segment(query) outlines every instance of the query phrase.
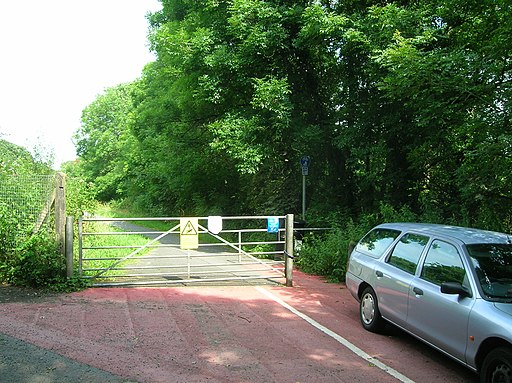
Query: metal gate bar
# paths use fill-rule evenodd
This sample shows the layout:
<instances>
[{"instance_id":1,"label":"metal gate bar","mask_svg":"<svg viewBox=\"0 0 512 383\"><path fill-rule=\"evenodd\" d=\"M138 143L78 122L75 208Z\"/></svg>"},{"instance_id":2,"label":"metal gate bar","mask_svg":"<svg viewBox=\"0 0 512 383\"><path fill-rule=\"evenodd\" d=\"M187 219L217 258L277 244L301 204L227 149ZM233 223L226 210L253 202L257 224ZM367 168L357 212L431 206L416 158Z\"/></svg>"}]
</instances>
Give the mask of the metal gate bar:
<instances>
[{"instance_id":1,"label":"metal gate bar","mask_svg":"<svg viewBox=\"0 0 512 383\"><path fill-rule=\"evenodd\" d=\"M289 241L286 231L289 225L282 228L272 241L253 240L243 243L242 238L243 233L265 232L265 229L243 229L222 231L217 235L210 232L203 225L198 225L200 234L204 237L212 238L219 243L200 243L197 251L183 252L176 243L169 243L169 236L176 233L179 224L166 231L142 230L88 232L84 232L84 222L96 222L101 221L116 224L120 221L168 221L177 220L181 218L132 218L128 219L116 218L83 218L79 220L79 269L81 277L93 279L95 286L142 285L208 282L259 280L277 281L286 278L286 285L291 285L291 277L289 282L285 263L293 257L293 235L291 251L290 244L282 240L282 232ZM106 236L113 235L134 235L157 236L141 246L84 246L83 237ZM85 257L84 252L93 252L99 250L107 251L113 249L135 249L125 256L117 257ZM244 246L270 245L276 247L276 251L245 251ZM90 261L113 261L107 267L85 267ZM256 219L261 220L269 217L263 216L254 217L226 217L225 220L233 219L244 220ZM239 241L231 242L221 235L225 233L237 236ZM280 260L261 259L256 256L279 255ZM165 250L179 253L168 255L153 255L152 253ZM211 248L228 248L229 252L216 251L212 253ZM160 262L156 265L144 264L151 261ZM144 250L149 251L149 255L139 255ZM209 248L210 252L201 252L201 248ZM135 262L135 264L121 265L127 261ZM282 217L287 223L289 217ZM198 217L199 221L208 217ZM291 214L292 227L293 232L293 218Z\"/></svg>"}]
</instances>

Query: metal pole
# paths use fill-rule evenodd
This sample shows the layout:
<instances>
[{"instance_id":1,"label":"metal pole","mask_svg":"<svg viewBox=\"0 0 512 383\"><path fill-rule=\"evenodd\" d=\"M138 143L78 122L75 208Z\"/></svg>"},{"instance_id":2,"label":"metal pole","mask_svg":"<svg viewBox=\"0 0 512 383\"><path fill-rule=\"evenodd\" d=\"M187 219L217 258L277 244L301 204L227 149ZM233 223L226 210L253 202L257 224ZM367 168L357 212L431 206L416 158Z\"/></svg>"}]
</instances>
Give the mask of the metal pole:
<instances>
[{"instance_id":1,"label":"metal pole","mask_svg":"<svg viewBox=\"0 0 512 383\"><path fill-rule=\"evenodd\" d=\"M303 175L302 190L302 219L306 220L305 219L306 203L306 177L307 176Z\"/></svg>"},{"instance_id":2,"label":"metal pole","mask_svg":"<svg viewBox=\"0 0 512 383\"><path fill-rule=\"evenodd\" d=\"M82 267L83 261L83 218L81 215L79 218L78 225L78 229L79 249L79 263L78 267L79 271L79 276L82 277L83 273Z\"/></svg>"},{"instance_id":3,"label":"metal pole","mask_svg":"<svg viewBox=\"0 0 512 383\"><path fill-rule=\"evenodd\" d=\"M73 228L73 217L70 216L66 217L65 238L65 243L66 265L66 270L67 278L71 278L73 275L73 235L74 237Z\"/></svg>"},{"instance_id":4,"label":"metal pole","mask_svg":"<svg viewBox=\"0 0 512 383\"><path fill-rule=\"evenodd\" d=\"M241 263L242 249L242 234L241 229L238 233L238 262Z\"/></svg>"},{"instance_id":5,"label":"metal pole","mask_svg":"<svg viewBox=\"0 0 512 383\"><path fill-rule=\"evenodd\" d=\"M187 250L187 279L191 279L191 263L190 250Z\"/></svg>"},{"instance_id":6,"label":"metal pole","mask_svg":"<svg viewBox=\"0 0 512 383\"><path fill-rule=\"evenodd\" d=\"M287 214L285 223L286 227L285 236L285 269L286 287L293 287L293 268L294 246L293 234L294 226L294 218L293 214Z\"/></svg>"}]
</instances>

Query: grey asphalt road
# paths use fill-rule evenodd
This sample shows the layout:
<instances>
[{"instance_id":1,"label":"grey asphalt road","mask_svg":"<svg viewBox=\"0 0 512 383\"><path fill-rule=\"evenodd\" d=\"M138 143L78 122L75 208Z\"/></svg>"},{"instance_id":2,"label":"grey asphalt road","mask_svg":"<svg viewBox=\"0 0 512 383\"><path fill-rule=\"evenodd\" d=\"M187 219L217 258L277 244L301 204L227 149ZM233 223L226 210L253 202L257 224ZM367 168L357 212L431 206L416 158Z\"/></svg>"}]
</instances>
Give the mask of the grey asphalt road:
<instances>
[{"instance_id":1,"label":"grey asphalt road","mask_svg":"<svg viewBox=\"0 0 512 383\"><path fill-rule=\"evenodd\" d=\"M0 383L7 383L124 383L130 383L132 382L107 372L62 356L49 350L36 346L12 337L0 333Z\"/></svg>"}]
</instances>

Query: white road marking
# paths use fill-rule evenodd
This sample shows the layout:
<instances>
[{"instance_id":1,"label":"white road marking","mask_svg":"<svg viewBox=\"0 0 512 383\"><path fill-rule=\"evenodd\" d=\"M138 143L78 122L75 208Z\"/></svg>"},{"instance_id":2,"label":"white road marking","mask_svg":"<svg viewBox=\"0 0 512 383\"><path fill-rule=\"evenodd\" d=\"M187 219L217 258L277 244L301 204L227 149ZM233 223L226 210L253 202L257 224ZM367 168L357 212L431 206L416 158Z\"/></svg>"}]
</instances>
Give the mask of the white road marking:
<instances>
[{"instance_id":1,"label":"white road marking","mask_svg":"<svg viewBox=\"0 0 512 383\"><path fill-rule=\"evenodd\" d=\"M358 356L402 382L407 383L415 383L415 382L397 371L371 356L350 342L333 331L322 325L310 317L291 306L275 295L261 287L255 287L259 292L273 300L288 310L327 335L333 338Z\"/></svg>"}]
</instances>

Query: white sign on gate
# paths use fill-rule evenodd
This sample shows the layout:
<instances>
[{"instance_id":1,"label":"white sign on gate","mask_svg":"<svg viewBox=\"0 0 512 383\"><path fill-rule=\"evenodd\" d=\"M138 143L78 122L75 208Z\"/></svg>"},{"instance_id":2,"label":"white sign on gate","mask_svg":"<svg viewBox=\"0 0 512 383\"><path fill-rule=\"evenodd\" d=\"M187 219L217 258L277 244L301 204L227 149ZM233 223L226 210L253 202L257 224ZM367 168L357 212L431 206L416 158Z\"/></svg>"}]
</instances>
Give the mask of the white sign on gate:
<instances>
[{"instance_id":1,"label":"white sign on gate","mask_svg":"<svg viewBox=\"0 0 512 383\"><path fill-rule=\"evenodd\" d=\"M209 216L208 219L208 231L216 235L220 233L222 230L223 223L222 221L222 217L220 216Z\"/></svg>"}]
</instances>

